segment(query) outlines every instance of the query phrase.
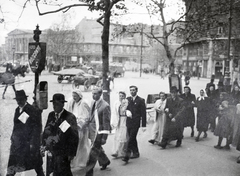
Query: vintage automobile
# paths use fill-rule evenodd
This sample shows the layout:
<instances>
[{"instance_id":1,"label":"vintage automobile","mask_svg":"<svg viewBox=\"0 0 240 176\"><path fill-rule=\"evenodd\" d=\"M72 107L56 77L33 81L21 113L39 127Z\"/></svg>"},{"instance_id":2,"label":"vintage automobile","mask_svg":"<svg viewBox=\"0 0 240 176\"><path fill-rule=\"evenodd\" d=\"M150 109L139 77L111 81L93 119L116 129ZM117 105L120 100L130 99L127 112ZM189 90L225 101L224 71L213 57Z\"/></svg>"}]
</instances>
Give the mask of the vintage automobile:
<instances>
[{"instance_id":1,"label":"vintage automobile","mask_svg":"<svg viewBox=\"0 0 240 176\"><path fill-rule=\"evenodd\" d=\"M84 86L84 90L89 90L92 86L96 86L96 85L100 84L100 77L96 75L92 75L87 73L81 69L73 68L70 69L64 69L60 71L56 72L51 72L55 75L59 75L58 76L57 80L59 84L60 83L64 80L66 80L70 83L72 83L74 89L75 88L79 88L80 85L82 85Z\"/></svg>"},{"instance_id":2,"label":"vintage automobile","mask_svg":"<svg viewBox=\"0 0 240 176\"><path fill-rule=\"evenodd\" d=\"M92 86L101 86L101 78L99 76L86 73L81 73L83 72L79 73L73 78L73 84L72 82L73 88L79 88L80 85L83 85L85 91L91 89Z\"/></svg>"}]
</instances>

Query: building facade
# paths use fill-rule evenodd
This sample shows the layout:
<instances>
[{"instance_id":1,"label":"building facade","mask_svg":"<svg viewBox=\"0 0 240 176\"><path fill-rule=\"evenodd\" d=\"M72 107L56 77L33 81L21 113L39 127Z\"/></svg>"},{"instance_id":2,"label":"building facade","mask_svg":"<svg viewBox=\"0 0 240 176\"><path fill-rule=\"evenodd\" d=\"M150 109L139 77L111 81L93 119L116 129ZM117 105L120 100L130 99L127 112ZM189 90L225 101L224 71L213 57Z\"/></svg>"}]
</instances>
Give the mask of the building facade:
<instances>
[{"instance_id":1,"label":"building facade","mask_svg":"<svg viewBox=\"0 0 240 176\"><path fill-rule=\"evenodd\" d=\"M230 1L226 0L219 1L217 0L210 1L206 0L199 0L195 1L191 4L190 0L184 0L186 5L186 10L191 5L191 9L189 14L189 18L195 19L195 21L201 21L197 23L199 24L192 25L197 32L190 42L185 45L183 54L182 58L184 67L184 69L189 71L197 76L198 74L202 77L209 78L213 75L217 78L224 76L226 69L226 62L229 61L229 67L231 75L232 80L239 79L239 64L240 44L239 46L240 40L239 36L240 32L240 27L238 22L240 13L239 9L239 3L234 3L232 7L230 5ZM228 38L230 29L231 33L230 48L229 45L229 38ZM231 11L231 21L228 19ZM231 53L229 58L228 51ZM229 26L230 21L232 28ZM186 19L188 20L188 16Z\"/></svg>"}]
</instances>

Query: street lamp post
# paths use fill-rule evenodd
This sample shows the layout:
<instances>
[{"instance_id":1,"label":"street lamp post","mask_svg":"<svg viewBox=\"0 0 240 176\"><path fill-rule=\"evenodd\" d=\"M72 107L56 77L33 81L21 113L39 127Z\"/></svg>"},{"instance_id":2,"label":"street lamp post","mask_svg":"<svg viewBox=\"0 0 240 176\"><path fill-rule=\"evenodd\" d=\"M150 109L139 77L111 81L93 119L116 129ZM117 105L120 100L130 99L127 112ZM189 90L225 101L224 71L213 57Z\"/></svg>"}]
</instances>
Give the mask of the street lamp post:
<instances>
[{"instance_id":1,"label":"street lamp post","mask_svg":"<svg viewBox=\"0 0 240 176\"><path fill-rule=\"evenodd\" d=\"M12 48L13 52L13 63L14 65L14 61L15 49L16 49L14 44Z\"/></svg>"},{"instance_id":2,"label":"street lamp post","mask_svg":"<svg viewBox=\"0 0 240 176\"><path fill-rule=\"evenodd\" d=\"M231 57L230 53L231 43L231 38L232 22L232 12L233 0L230 0L229 12L229 16L228 20L229 24L228 42L227 59L225 61L225 66L224 79L225 91L230 92L231 88L230 81L231 80L230 75L230 63Z\"/></svg>"}]
</instances>

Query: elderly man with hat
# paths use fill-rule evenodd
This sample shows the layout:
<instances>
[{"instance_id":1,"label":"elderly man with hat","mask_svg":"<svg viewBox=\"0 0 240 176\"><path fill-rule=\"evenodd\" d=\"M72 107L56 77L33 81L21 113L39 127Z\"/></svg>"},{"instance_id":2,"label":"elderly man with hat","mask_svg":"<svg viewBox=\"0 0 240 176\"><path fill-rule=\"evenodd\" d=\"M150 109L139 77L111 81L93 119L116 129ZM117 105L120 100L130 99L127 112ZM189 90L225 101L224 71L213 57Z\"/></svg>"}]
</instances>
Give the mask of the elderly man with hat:
<instances>
[{"instance_id":1,"label":"elderly man with hat","mask_svg":"<svg viewBox=\"0 0 240 176\"><path fill-rule=\"evenodd\" d=\"M72 176L70 165L71 160L73 159L76 154L78 145L78 139L79 141L77 126L76 117L70 112L64 109L65 97L62 93L56 93L50 101L53 103L53 107L54 111L50 112L44 130L42 140L42 151L47 150L52 154L52 168L53 176Z\"/></svg>"},{"instance_id":2,"label":"elderly man with hat","mask_svg":"<svg viewBox=\"0 0 240 176\"><path fill-rule=\"evenodd\" d=\"M170 91L171 97L167 98L165 109L166 115L166 121L164 130L161 142L158 145L165 149L169 141L170 142L172 140L177 140L176 147L180 147L182 142L184 125L183 123L184 113L184 109L183 101L182 99L178 97L178 91L176 87L177 86L173 86Z\"/></svg>"},{"instance_id":3,"label":"elderly man with hat","mask_svg":"<svg viewBox=\"0 0 240 176\"><path fill-rule=\"evenodd\" d=\"M41 118L41 111L28 103L27 101L27 97L24 90L16 91L16 99L18 106L15 111L13 122L14 122L13 131L11 137L11 145L7 171L7 176L13 176L18 172L22 172L28 170L35 169L37 176L44 176L42 166L43 162L40 153L40 139L42 127Z\"/></svg>"}]
</instances>

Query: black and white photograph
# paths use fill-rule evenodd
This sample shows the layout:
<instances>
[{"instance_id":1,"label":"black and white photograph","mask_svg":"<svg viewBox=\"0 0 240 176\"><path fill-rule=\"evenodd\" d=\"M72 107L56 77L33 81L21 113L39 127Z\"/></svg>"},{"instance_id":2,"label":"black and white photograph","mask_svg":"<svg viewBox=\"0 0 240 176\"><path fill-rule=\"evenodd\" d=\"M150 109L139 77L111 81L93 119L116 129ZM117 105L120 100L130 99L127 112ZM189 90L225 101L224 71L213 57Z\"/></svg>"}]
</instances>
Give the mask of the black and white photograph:
<instances>
[{"instance_id":1,"label":"black and white photograph","mask_svg":"<svg viewBox=\"0 0 240 176\"><path fill-rule=\"evenodd\" d=\"M0 176L150 176L240 176L240 0L0 0L0 7Z\"/></svg>"}]
</instances>

